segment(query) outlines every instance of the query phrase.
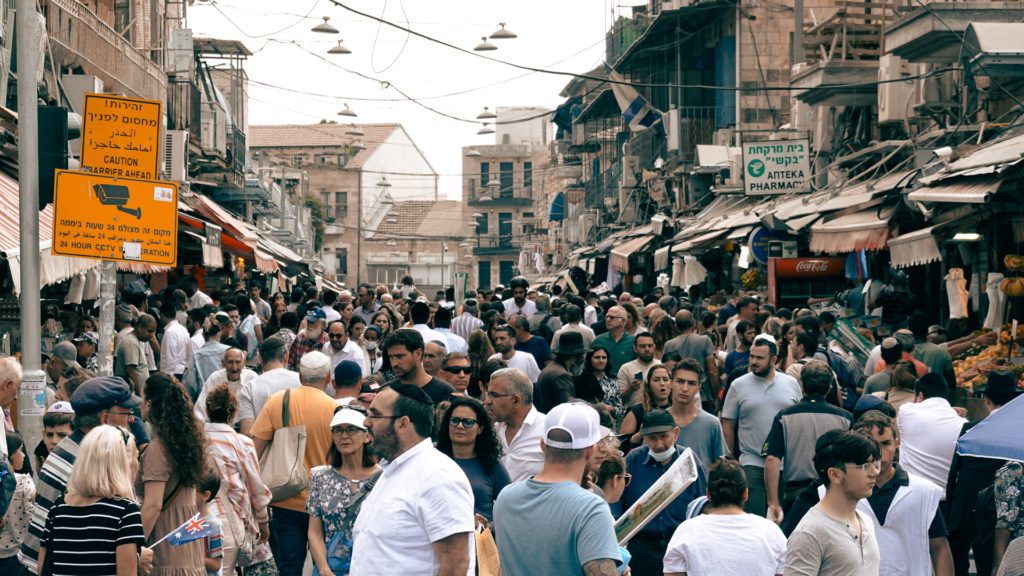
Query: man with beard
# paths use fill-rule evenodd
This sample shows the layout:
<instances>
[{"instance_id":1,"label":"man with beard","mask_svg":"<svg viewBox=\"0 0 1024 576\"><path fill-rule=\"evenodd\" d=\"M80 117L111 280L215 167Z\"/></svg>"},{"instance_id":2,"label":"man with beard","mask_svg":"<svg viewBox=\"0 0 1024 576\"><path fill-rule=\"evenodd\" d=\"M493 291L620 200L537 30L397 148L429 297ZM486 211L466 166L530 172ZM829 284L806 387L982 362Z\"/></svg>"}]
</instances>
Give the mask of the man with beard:
<instances>
[{"instance_id":1,"label":"man with beard","mask_svg":"<svg viewBox=\"0 0 1024 576\"><path fill-rule=\"evenodd\" d=\"M724 365L724 373L728 381L731 381L746 371L749 365L750 351L756 332L753 322L745 320L740 320L734 324L736 330L737 342L734 349L728 352Z\"/></svg>"},{"instance_id":2,"label":"man with beard","mask_svg":"<svg viewBox=\"0 0 1024 576\"><path fill-rule=\"evenodd\" d=\"M244 351L236 348L231 348L225 352L222 361L222 369L213 372L207 379L194 405L194 413L201 422L209 422L206 410L206 398L211 391L218 386L226 383L233 394L237 397L242 387L249 385L258 376L255 372L244 365L246 355ZM235 425L241 418L236 412L235 421L228 424Z\"/></svg>"},{"instance_id":3,"label":"man with beard","mask_svg":"<svg viewBox=\"0 0 1024 576\"><path fill-rule=\"evenodd\" d=\"M739 460L747 476L749 488L749 495L745 511L765 517L767 512L767 495L764 479L765 460L762 455L762 449L776 415L780 411L799 402L801 395L800 385L793 378L774 369L777 352L777 346L772 336L763 334L755 339L750 354L750 372L736 379L727 391L721 415L721 421L727 448L734 454L739 454Z\"/></svg>"},{"instance_id":4,"label":"man with beard","mask_svg":"<svg viewBox=\"0 0 1024 576\"><path fill-rule=\"evenodd\" d=\"M502 449L502 463L509 475L511 482L517 482L539 473L544 466L544 456L540 440L543 434L546 416L533 405L534 385L524 373L514 368L505 368L494 371L490 378L484 405L495 421L494 430Z\"/></svg>"},{"instance_id":5,"label":"man with beard","mask_svg":"<svg viewBox=\"0 0 1024 576\"><path fill-rule=\"evenodd\" d=\"M570 332L562 335L554 350L554 361L548 364L541 372L537 382L534 400L535 405L539 411L546 413L559 404L570 401L575 396L575 378L582 373L585 350L582 333Z\"/></svg>"},{"instance_id":6,"label":"man with beard","mask_svg":"<svg viewBox=\"0 0 1024 576\"><path fill-rule=\"evenodd\" d=\"M454 389L444 381L432 376L426 372L423 365L424 345L423 339L417 331L412 329L400 329L394 331L386 337L383 346L389 357L396 378L386 385L400 384L410 384L422 389L435 404L449 399Z\"/></svg>"},{"instance_id":7,"label":"man with beard","mask_svg":"<svg viewBox=\"0 0 1024 576\"><path fill-rule=\"evenodd\" d=\"M616 373L616 382L622 397L623 406L630 406L640 401L642 395L643 383L647 378L647 374L650 368L660 361L655 357L656 349L654 338L649 332L637 334L634 340L634 347L635 359L623 364Z\"/></svg>"},{"instance_id":8,"label":"man with beard","mask_svg":"<svg viewBox=\"0 0 1024 576\"><path fill-rule=\"evenodd\" d=\"M849 431L831 430L818 439L815 448L814 466L826 490L823 499L804 516L787 542L785 574L797 576L879 574L880 562L879 548L871 521L866 514L857 509L859 501L871 495L880 469L880 452L878 444L872 439Z\"/></svg>"},{"instance_id":9,"label":"man with beard","mask_svg":"<svg viewBox=\"0 0 1024 576\"><path fill-rule=\"evenodd\" d=\"M277 430L285 427L283 415L284 405L288 405L288 426L303 426L307 432L303 463L307 476L312 468L327 464L326 456L332 443L331 421L336 407L335 400L324 392L331 379L330 359L322 353L314 350L306 354L299 363L300 387L277 392L270 397L257 417L250 431L258 455L262 456ZM272 503L270 546L281 576L301 576L306 555L309 515L306 508L307 489L294 496Z\"/></svg>"},{"instance_id":10,"label":"man with beard","mask_svg":"<svg viewBox=\"0 0 1024 576\"><path fill-rule=\"evenodd\" d=\"M516 350L514 346L516 339L516 330L512 326L503 325L496 328L494 337L496 353L489 358L489 360L499 359L505 362L508 367L517 369L523 372L535 384L540 375L540 370L533 356L529 353Z\"/></svg>"},{"instance_id":11,"label":"man with beard","mask_svg":"<svg viewBox=\"0 0 1024 576\"><path fill-rule=\"evenodd\" d=\"M677 444L679 432L672 415L664 410L656 409L645 413L640 430L644 444L630 452L626 458L626 469L633 479L625 488L620 501L623 510L628 510L665 472L680 456L685 447ZM685 520L687 508L690 502L706 493L706 481L703 466L699 464L697 479L635 535L629 542L628 549L632 556L630 567L634 574L663 574L662 562L670 539L676 528Z\"/></svg>"},{"instance_id":12,"label":"man with beard","mask_svg":"<svg viewBox=\"0 0 1024 576\"><path fill-rule=\"evenodd\" d=\"M324 330L325 318L324 312L319 307L313 307L308 310L305 317L307 327L299 333L291 345L288 354L288 370L297 371L302 357L307 353L314 351L321 351L328 341L328 337Z\"/></svg>"},{"instance_id":13,"label":"man with beard","mask_svg":"<svg viewBox=\"0 0 1024 576\"><path fill-rule=\"evenodd\" d=\"M506 319L510 319L513 315L522 314L528 318L536 313L537 310L534 302L526 297L529 286L529 282L523 276L519 276L512 279L509 285L512 292L512 298L502 301L504 309L504 315Z\"/></svg>"},{"instance_id":14,"label":"man with beard","mask_svg":"<svg viewBox=\"0 0 1024 576\"><path fill-rule=\"evenodd\" d=\"M424 390L414 384L392 383L377 394L368 410L366 425L373 437L370 450L388 462L374 488L364 500L353 529L353 553L350 574L437 574L448 576L474 575L474 498L469 481L458 465L432 446L431 435L435 421L433 400Z\"/></svg>"}]
</instances>

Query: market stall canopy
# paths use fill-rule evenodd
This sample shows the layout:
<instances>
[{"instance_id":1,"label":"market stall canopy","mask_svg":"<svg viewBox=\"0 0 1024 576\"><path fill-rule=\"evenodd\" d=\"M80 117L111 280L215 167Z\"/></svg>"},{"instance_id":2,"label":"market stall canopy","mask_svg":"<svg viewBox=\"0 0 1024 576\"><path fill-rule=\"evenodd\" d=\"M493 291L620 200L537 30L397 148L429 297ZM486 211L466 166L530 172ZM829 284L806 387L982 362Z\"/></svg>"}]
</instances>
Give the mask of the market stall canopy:
<instances>
[{"instance_id":1,"label":"market stall canopy","mask_svg":"<svg viewBox=\"0 0 1024 576\"><path fill-rule=\"evenodd\" d=\"M924 186L909 193L908 198L913 201L926 202L965 203L978 204L989 202L991 196L997 193L1003 182L1002 178L987 176L968 178L953 178L941 180L929 186Z\"/></svg>"},{"instance_id":2,"label":"market stall canopy","mask_svg":"<svg viewBox=\"0 0 1024 576\"><path fill-rule=\"evenodd\" d=\"M654 238L654 235L644 235L628 241L612 249L611 254L611 264L613 268L624 273L629 273L629 260L630 256L647 248L647 247Z\"/></svg>"},{"instance_id":3,"label":"market stall canopy","mask_svg":"<svg viewBox=\"0 0 1024 576\"><path fill-rule=\"evenodd\" d=\"M19 189L17 180L0 171L0 253L7 257L15 293L20 293L21 288L20 265L21 228L19 206ZM39 213L40 266L40 287L61 282L100 265L101 261L92 259L66 257L51 254L51 244L53 225L53 208L52 203Z\"/></svg>"},{"instance_id":4,"label":"market stall canopy","mask_svg":"<svg viewBox=\"0 0 1024 576\"><path fill-rule=\"evenodd\" d=\"M275 273L278 269L277 261L270 254L259 248L259 234L254 228L240 220L211 199L201 194L193 194L188 199L188 203L200 214L210 219L231 234L224 234L225 240L231 238L239 241L249 249L248 253L252 254L256 267L261 273ZM231 247L230 242L225 241L225 246Z\"/></svg>"},{"instance_id":5,"label":"market stall canopy","mask_svg":"<svg viewBox=\"0 0 1024 576\"><path fill-rule=\"evenodd\" d=\"M859 250L880 250L885 248L890 235L889 222L895 211L893 205L877 206L864 210L825 219L811 226L810 247L811 252L833 254L853 252Z\"/></svg>"},{"instance_id":6,"label":"market stall canopy","mask_svg":"<svg viewBox=\"0 0 1024 576\"><path fill-rule=\"evenodd\" d=\"M890 263L893 268L903 268L917 265L921 265L941 260L941 252L933 232L936 226L931 226L926 228L891 238L888 242L890 257Z\"/></svg>"},{"instance_id":7,"label":"market stall canopy","mask_svg":"<svg viewBox=\"0 0 1024 576\"><path fill-rule=\"evenodd\" d=\"M1019 396L995 412L985 418L958 439L956 450L960 455L994 459L1024 461L1024 445L1021 441L1020 423L1024 418L1024 396Z\"/></svg>"}]
</instances>

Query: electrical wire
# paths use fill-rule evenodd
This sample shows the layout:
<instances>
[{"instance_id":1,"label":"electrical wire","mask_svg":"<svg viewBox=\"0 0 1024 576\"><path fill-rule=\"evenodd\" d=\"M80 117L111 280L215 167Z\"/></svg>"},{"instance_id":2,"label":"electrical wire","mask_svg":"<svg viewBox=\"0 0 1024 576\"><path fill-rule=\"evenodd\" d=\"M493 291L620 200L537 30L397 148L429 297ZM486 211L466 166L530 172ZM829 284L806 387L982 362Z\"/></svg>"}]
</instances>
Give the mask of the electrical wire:
<instances>
[{"instance_id":1,"label":"electrical wire","mask_svg":"<svg viewBox=\"0 0 1024 576\"><path fill-rule=\"evenodd\" d=\"M374 37L373 43L371 48L370 61L374 72L379 74L385 72L395 64L404 52L409 42L411 35L407 33L401 47L392 62L382 69L378 70L376 66L375 59L377 44L380 35L382 24L378 22L377 30ZM404 7L404 0L400 0L400 7L406 23L406 28L410 25L408 17ZM381 14L382 18L387 8L387 0L384 0Z\"/></svg>"},{"instance_id":2,"label":"electrical wire","mask_svg":"<svg viewBox=\"0 0 1024 576\"><path fill-rule=\"evenodd\" d=\"M269 33L253 35L245 31L226 14L220 8L216 3L212 2L209 5L220 14L234 27L245 36L252 39L260 39L274 36L297 26L305 21L319 5L321 0L315 0L309 11L303 16L291 24L282 28Z\"/></svg>"}]
</instances>

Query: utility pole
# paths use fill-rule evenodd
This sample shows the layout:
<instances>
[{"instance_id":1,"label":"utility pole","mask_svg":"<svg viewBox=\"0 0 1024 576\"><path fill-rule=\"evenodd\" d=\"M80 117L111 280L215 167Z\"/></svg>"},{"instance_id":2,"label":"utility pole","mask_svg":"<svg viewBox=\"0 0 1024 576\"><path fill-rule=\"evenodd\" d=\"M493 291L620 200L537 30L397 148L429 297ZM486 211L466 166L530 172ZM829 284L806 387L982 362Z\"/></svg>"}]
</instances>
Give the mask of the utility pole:
<instances>
[{"instance_id":1,"label":"utility pole","mask_svg":"<svg viewBox=\"0 0 1024 576\"><path fill-rule=\"evenodd\" d=\"M793 44L793 65L805 63L806 61L804 42L804 0L794 0L794 21Z\"/></svg>"},{"instance_id":2,"label":"utility pole","mask_svg":"<svg viewBox=\"0 0 1024 576\"><path fill-rule=\"evenodd\" d=\"M38 17L35 0L17 0L16 13L19 191L20 237L20 262L21 346L23 375L18 398L18 427L26 447L36 446L42 439L42 418L45 411L45 375L41 368L40 249L39 234L38 121L36 72L41 65L37 31Z\"/></svg>"}]
</instances>

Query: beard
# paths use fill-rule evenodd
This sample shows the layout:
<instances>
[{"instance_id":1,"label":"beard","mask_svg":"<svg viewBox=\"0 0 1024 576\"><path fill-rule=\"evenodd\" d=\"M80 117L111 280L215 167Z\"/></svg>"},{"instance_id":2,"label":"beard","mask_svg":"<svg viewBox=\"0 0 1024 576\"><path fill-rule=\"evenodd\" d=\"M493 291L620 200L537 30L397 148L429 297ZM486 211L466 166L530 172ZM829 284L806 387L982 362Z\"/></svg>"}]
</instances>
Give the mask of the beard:
<instances>
[{"instance_id":1,"label":"beard","mask_svg":"<svg viewBox=\"0 0 1024 576\"><path fill-rule=\"evenodd\" d=\"M371 453L389 461L393 460L399 453L400 449L397 438L394 433L394 425L392 420L383 431L373 433L372 440L368 447Z\"/></svg>"},{"instance_id":2,"label":"beard","mask_svg":"<svg viewBox=\"0 0 1024 576\"><path fill-rule=\"evenodd\" d=\"M319 340L323 332L321 328L314 329L306 328L306 339L311 340Z\"/></svg>"},{"instance_id":3,"label":"beard","mask_svg":"<svg viewBox=\"0 0 1024 576\"><path fill-rule=\"evenodd\" d=\"M754 373L757 376L761 378L765 378L771 373L772 367L769 363L763 370L756 370L752 366L750 371Z\"/></svg>"}]
</instances>

